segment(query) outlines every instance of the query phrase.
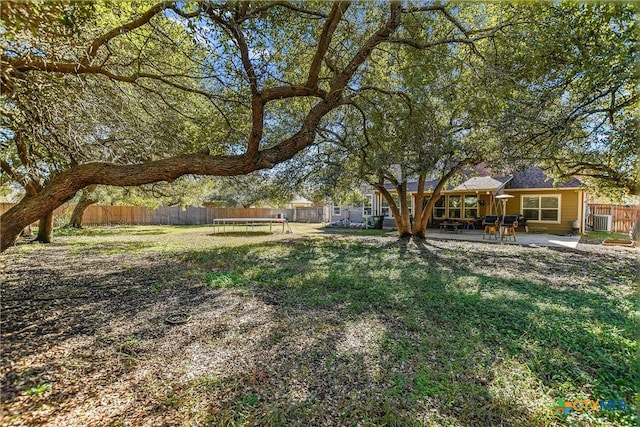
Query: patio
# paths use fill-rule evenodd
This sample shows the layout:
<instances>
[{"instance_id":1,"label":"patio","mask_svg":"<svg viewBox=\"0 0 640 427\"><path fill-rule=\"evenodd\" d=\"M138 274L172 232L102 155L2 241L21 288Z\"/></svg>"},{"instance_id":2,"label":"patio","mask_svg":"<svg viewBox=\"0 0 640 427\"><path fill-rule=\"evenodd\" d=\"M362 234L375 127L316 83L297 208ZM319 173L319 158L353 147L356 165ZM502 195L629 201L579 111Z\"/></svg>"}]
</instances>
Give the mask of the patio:
<instances>
[{"instance_id":1,"label":"patio","mask_svg":"<svg viewBox=\"0 0 640 427\"><path fill-rule=\"evenodd\" d=\"M482 241L497 244L510 244L557 247L562 247L575 249L580 241L580 235L563 235L536 233L527 233L525 232L517 233L515 242L510 239L501 242L499 236L497 242L494 237L489 240L487 235L483 241L483 230L462 230L458 233L439 229L427 229L427 239L454 240L458 240L478 242Z\"/></svg>"}]
</instances>

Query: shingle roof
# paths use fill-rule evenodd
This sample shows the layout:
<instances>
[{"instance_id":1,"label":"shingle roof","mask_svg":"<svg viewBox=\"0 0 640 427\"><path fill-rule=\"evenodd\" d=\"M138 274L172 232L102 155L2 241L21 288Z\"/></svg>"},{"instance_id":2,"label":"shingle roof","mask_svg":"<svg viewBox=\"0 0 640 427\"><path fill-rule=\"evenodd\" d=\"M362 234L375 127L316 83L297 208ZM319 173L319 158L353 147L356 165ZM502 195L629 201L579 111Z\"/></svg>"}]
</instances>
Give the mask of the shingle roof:
<instances>
[{"instance_id":1,"label":"shingle roof","mask_svg":"<svg viewBox=\"0 0 640 427\"><path fill-rule=\"evenodd\" d=\"M472 177L467 180L453 189L456 191L495 191L503 187L512 177L499 177L503 179L500 179L488 176L478 176L476 177Z\"/></svg>"},{"instance_id":2,"label":"shingle roof","mask_svg":"<svg viewBox=\"0 0 640 427\"><path fill-rule=\"evenodd\" d=\"M426 192L430 192L434 190L439 181L438 179L434 180L425 181L424 189ZM418 183L417 181L407 182L407 190L410 192L417 192L418 188Z\"/></svg>"},{"instance_id":3,"label":"shingle roof","mask_svg":"<svg viewBox=\"0 0 640 427\"><path fill-rule=\"evenodd\" d=\"M555 185L553 179L546 176L543 170L538 167L532 167L524 171L518 172L513 175L513 179L508 182L506 186L507 189L514 189L537 188L541 189L546 188L574 188L583 186L582 182L576 178L572 178L569 180L564 182L560 182Z\"/></svg>"}]
</instances>

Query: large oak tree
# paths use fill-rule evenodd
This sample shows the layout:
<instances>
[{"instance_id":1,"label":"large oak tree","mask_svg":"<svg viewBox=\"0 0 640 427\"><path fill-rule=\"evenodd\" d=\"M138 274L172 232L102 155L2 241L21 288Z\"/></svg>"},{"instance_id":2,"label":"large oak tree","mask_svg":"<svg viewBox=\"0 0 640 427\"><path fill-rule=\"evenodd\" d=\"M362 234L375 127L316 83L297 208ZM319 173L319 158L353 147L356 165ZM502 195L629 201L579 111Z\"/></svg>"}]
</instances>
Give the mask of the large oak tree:
<instances>
[{"instance_id":1,"label":"large oak tree","mask_svg":"<svg viewBox=\"0 0 640 427\"><path fill-rule=\"evenodd\" d=\"M406 42L411 49L376 52L373 58L392 65L395 73L377 75L378 90L369 95L362 95L355 101L362 118L343 113L340 127L334 126L321 133L325 143L318 146L325 156L322 163L310 159L309 163L331 182L367 181L380 192L393 215L400 236L412 235L422 237L441 188L462 168L481 162L504 174L535 164L545 168L548 174L560 179L580 175L593 191L638 192L640 180L639 143L634 116L639 100L632 75L635 61L633 8L626 5L560 5L523 7L518 16L520 21L536 25L509 25L490 39L479 40L469 45L443 45L424 51L419 43ZM427 178L439 180L430 199L425 199L422 189ZM412 213L407 187L409 180L419 181ZM496 11L485 10L484 19L491 20ZM329 163L332 174L322 174ZM436 23L416 27L433 29ZM390 90L379 90L380 82Z\"/></svg>"},{"instance_id":2,"label":"large oak tree","mask_svg":"<svg viewBox=\"0 0 640 427\"><path fill-rule=\"evenodd\" d=\"M155 133L148 139L152 149L147 160L126 155L137 146L123 146L118 159L87 156L47 177L46 185L36 195L26 198L1 217L0 250L7 249L23 227L73 197L79 189L95 184L134 186L173 179L186 174L233 176L273 167L312 145L320 128L329 128L339 109L358 109L358 100L368 93L390 90L369 77L395 71L375 53L397 49L429 50L442 45L466 45L472 51L485 40L493 44L496 55L512 55L514 68L531 66L533 59L520 56L528 36L527 29L547 25L561 34L567 20L537 22L523 6L431 3L417 4L386 3L196 2L134 2L113 4L105 2L3 2L1 6L3 30L1 76L3 104L10 105L34 78L50 79L74 78L92 85L113 85L126 93L131 90L146 94L153 103L190 118L205 109L210 126L189 119L185 131L167 134L176 141L171 144L158 144ZM620 95L611 110L633 103L634 95L615 88ZM201 129L195 143L188 143L189 129ZM193 108L175 98L195 99ZM524 106L528 99L513 95L514 99ZM533 72L530 87L540 83ZM480 53L481 61L493 59ZM161 112L156 119L167 119Z\"/></svg>"},{"instance_id":3,"label":"large oak tree","mask_svg":"<svg viewBox=\"0 0 640 427\"><path fill-rule=\"evenodd\" d=\"M496 28L471 29L462 27L450 9L440 4L408 9L396 2L385 5L338 3L298 4L283 2L265 3L163 2L148 6L138 3L133 7L124 2L122 14L111 22L100 22L94 10L84 11L81 3L35 4L24 6L16 2L3 2L3 25L8 29L2 55L2 92L9 99L21 84L22 77L34 73L68 74L132 84L150 91L162 91L166 87L205 97L213 110L226 122L225 137L213 137L209 144L216 152L191 152L139 163L88 162L72 166L53 177L37 195L25 199L2 216L1 250L11 245L22 228L74 196L78 190L93 184L132 186L159 181L170 181L184 174L221 175L239 175L273 166L290 158L313 142L318 127L327 114L338 107L350 104L359 90L357 82L372 64L368 63L371 53L396 35L400 39L410 36L400 28L405 15L426 14L448 21L450 29L444 34L423 34L422 44L426 47L445 43L468 42L492 33ZM185 54L182 62L163 63L157 60L157 50L171 49ZM282 107L289 109L287 132L272 119ZM27 23L31 9L47 8L42 20ZM59 31L54 22L80 27L78 31ZM199 73L192 73L195 61ZM99 9L100 3L90 5Z\"/></svg>"}]
</instances>

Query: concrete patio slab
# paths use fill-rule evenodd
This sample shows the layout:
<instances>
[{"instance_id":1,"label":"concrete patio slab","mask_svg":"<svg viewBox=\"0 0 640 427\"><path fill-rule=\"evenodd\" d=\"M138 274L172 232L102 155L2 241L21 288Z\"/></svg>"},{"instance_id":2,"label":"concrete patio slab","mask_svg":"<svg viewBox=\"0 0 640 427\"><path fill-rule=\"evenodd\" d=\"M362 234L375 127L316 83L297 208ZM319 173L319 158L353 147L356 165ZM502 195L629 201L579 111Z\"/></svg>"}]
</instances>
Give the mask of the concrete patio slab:
<instances>
[{"instance_id":1,"label":"concrete patio slab","mask_svg":"<svg viewBox=\"0 0 640 427\"><path fill-rule=\"evenodd\" d=\"M457 233L449 231L445 231L437 229L427 229L427 239L454 240L458 240L478 242L488 242L493 243L545 246L555 247L576 248L580 240L580 235L563 235L532 233L518 233L516 236L516 241L508 240L499 241L492 237L490 240L487 238L483 239L483 230L463 230Z\"/></svg>"}]
</instances>

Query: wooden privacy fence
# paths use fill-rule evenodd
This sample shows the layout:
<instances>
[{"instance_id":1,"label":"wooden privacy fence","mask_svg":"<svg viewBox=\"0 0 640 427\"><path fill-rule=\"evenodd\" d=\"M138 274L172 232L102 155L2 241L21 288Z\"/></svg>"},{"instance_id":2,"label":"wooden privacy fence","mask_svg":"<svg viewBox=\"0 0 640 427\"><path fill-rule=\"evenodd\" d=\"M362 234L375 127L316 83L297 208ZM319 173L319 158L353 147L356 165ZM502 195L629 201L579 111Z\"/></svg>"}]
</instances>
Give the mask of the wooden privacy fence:
<instances>
[{"instance_id":1,"label":"wooden privacy fence","mask_svg":"<svg viewBox=\"0 0 640 427\"><path fill-rule=\"evenodd\" d=\"M91 205L85 211L83 218L83 225L160 225L164 224L171 225L183 225L212 224L214 219L219 218L274 218L285 217L290 220L295 220L295 209L247 208L229 208L195 207L184 208L178 207L161 207L152 211L145 207L133 206L105 206ZM75 205L63 205L54 211L55 216L70 215ZM9 209L14 204L0 203L0 215Z\"/></svg>"},{"instance_id":2,"label":"wooden privacy fence","mask_svg":"<svg viewBox=\"0 0 640 427\"><path fill-rule=\"evenodd\" d=\"M624 205L602 204L588 204L589 212L588 223L593 225L593 215L608 215L612 217L611 221L612 227L610 231L618 233L628 233L632 227L634 222L639 218L639 206L635 205Z\"/></svg>"}]
</instances>

